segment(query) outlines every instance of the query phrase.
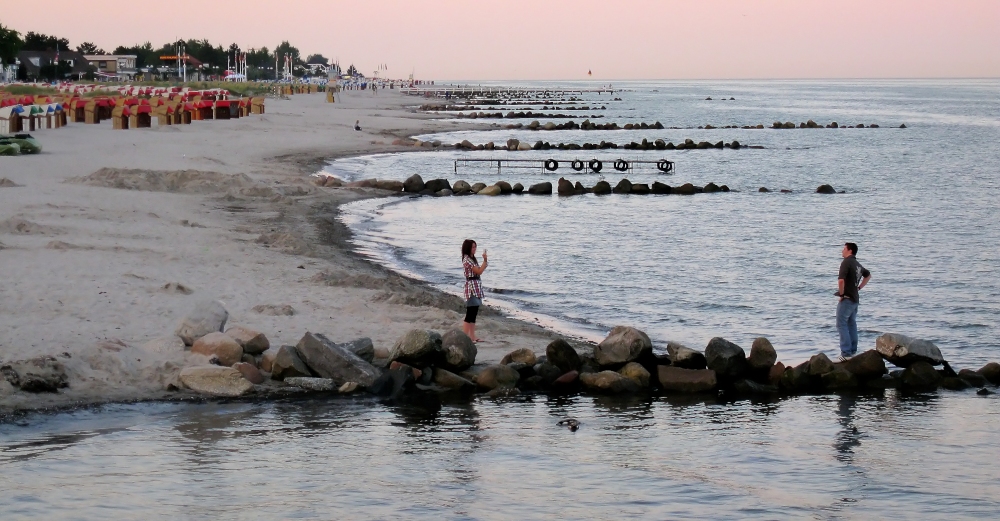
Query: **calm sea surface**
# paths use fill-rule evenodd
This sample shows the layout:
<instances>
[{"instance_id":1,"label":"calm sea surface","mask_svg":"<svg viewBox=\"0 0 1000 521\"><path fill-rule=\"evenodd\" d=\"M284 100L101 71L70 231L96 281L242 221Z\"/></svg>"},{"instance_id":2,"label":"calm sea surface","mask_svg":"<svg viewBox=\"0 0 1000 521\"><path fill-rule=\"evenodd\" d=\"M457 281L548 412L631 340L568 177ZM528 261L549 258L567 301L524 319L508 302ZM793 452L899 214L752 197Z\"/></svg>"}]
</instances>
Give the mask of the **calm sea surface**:
<instances>
[{"instance_id":1,"label":"calm sea surface","mask_svg":"<svg viewBox=\"0 0 1000 521\"><path fill-rule=\"evenodd\" d=\"M584 95L590 105L607 105L602 122L655 122L681 127L765 124L778 120L878 124L878 129L551 131L483 131L434 136L447 143L520 140L558 142L722 140L766 147L746 150L518 152L516 158L604 159L604 177L614 185L621 177L608 165L615 158L676 160L678 173L668 176L636 170L627 176L634 182L725 184L738 192L690 196L469 197L375 200L353 204L345 218L357 233L358 247L378 261L456 292L462 288L458 246L469 236L490 252L491 266L484 276L488 301L571 334L597 339L617 323L647 330L658 347L673 339L701 349L713 335L747 346L759 334L769 337L785 362L799 362L818 350L835 354L834 297L842 242L860 243L859 259L875 276L861 296L862 348L870 348L879 332L894 331L934 340L956 367L976 367L1000 357L997 317L1000 301L997 195L1000 166L1000 81L900 81L896 82L736 82L616 84L615 96ZM1000 513L1000 470L996 468L1000 399L968 391L904 396L892 390L873 395L800 397L770 401L656 398L545 397L386 405L362 397L255 403L116 405L56 414L36 413L0 424L1 519L799 519L990 519ZM453 166L458 157L504 157L506 152L457 152L452 150L338 160L327 171L346 178L442 177L491 184L499 179L528 184L565 176L591 186L598 175L479 169ZM568 416L583 422L577 433L555 425ZM812 193L823 182L847 193L829 196ZM793 193L758 193L761 186Z\"/></svg>"}]
</instances>

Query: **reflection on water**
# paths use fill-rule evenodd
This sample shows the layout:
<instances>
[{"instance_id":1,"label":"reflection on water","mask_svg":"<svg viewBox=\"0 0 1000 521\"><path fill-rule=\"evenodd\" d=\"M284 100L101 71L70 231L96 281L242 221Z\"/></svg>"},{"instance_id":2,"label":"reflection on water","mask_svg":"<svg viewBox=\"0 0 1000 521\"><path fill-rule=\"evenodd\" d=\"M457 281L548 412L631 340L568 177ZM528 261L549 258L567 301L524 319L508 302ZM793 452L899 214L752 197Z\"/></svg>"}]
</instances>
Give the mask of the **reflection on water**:
<instances>
[{"instance_id":1,"label":"reflection on water","mask_svg":"<svg viewBox=\"0 0 1000 521\"><path fill-rule=\"evenodd\" d=\"M995 427L999 419L997 398L967 392L907 397L888 390L885 394L803 397L762 401L662 397L522 396L506 400L440 401L433 399L387 406L367 398L302 399L271 403L117 405L52 415L36 414L17 424L0 424L0 472L6 479L0 506L4 519L73 518L319 518L323 519L420 518L499 519L522 518L836 518L875 517L942 518L993 516L1000 506L1000 473L995 465ZM575 432L556 424L567 417L579 419L582 428Z\"/></svg>"}]
</instances>

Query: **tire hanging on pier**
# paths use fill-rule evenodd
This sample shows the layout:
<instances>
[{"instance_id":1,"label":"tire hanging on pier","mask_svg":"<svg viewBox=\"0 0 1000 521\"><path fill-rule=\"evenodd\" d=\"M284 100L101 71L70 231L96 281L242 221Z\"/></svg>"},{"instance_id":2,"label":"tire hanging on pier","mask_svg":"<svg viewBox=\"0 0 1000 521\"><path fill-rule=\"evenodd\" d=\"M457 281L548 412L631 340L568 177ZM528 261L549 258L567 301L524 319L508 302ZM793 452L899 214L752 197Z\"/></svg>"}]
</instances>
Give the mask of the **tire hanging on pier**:
<instances>
[{"instance_id":1,"label":"tire hanging on pier","mask_svg":"<svg viewBox=\"0 0 1000 521\"><path fill-rule=\"evenodd\" d=\"M658 170L664 173L669 173L673 171L673 162L665 160L659 160L656 165Z\"/></svg>"},{"instance_id":2,"label":"tire hanging on pier","mask_svg":"<svg viewBox=\"0 0 1000 521\"><path fill-rule=\"evenodd\" d=\"M589 162L589 167L592 172L598 173L602 170L603 166L602 162L598 159L594 159Z\"/></svg>"},{"instance_id":3,"label":"tire hanging on pier","mask_svg":"<svg viewBox=\"0 0 1000 521\"><path fill-rule=\"evenodd\" d=\"M629 167L629 163L623 159L617 159L614 164L614 168L619 171L627 171Z\"/></svg>"},{"instance_id":4,"label":"tire hanging on pier","mask_svg":"<svg viewBox=\"0 0 1000 521\"><path fill-rule=\"evenodd\" d=\"M584 166L584 165L583 161L579 160L574 160L571 165L571 166L573 170L578 172L583 170Z\"/></svg>"},{"instance_id":5,"label":"tire hanging on pier","mask_svg":"<svg viewBox=\"0 0 1000 521\"><path fill-rule=\"evenodd\" d=\"M550 171L557 171L559 164L559 162L553 159L547 159L544 163L545 170Z\"/></svg>"}]
</instances>

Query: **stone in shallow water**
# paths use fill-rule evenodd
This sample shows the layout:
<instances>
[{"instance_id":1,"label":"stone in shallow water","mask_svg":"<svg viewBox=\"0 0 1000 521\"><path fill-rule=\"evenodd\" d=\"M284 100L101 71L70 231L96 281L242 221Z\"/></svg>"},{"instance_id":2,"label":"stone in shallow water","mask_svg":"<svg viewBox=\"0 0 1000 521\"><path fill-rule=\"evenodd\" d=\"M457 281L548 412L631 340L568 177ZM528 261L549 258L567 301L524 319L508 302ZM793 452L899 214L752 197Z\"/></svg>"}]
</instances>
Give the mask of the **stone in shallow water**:
<instances>
[{"instance_id":1,"label":"stone in shallow water","mask_svg":"<svg viewBox=\"0 0 1000 521\"><path fill-rule=\"evenodd\" d=\"M715 371L708 369L696 370L662 365L657 367L659 381L662 388L667 391L686 393L696 393L713 391L717 385L717 379Z\"/></svg>"},{"instance_id":2,"label":"stone in shallow water","mask_svg":"<svg viewBox=\"0 0 1000 521\"><path fill-rule=\"evenodd\" d=\"M271 369L272 379L278 380L282 380L287 377L307 377L312 375L309 369L299 356L294 346L281 346L276 352L274 356Z\"/></svg>"},{"instance_id":3,"label":"stone in shallow water","mask_svg":"<svg viewBox=\"0 0 1000 521\"><path fill-rule=\"evenodd\" d=\"M308 367L320 377L332 379L339 385L349 381L358 382L362 387L367 387L379 376L379 372L376 368L347 349L346 344L342 345L334 343L322 334L306 333L300 340L295 349Z\"/></svg>"},{"instance_id":4,"label":"stone in shallow water","mask_svg":"<svg viewBox=\"0 0 1000 521\"><path fill-rule=\"evenodd\" d=\"M667 351L672 366L688 369L706 369L707 363L704 354L674 341L669 341L667 345Z\"/></svg>"},{"instance_id":5,"label":"stone in shallow water","mask_svg":"<svg viewBox=\"0 0 1000 521\"><path fill-rule=\"evenodd\" d=\"M912 390L921 391L927 391L936 389L940 384L942 380L942 376L936 371L930 363L921 360L912 363L904 370L900 378L901 387Z\"/></svg>"},{"instance_id":6,"label":"stone in shallow water","mask_svg":"<svg viewBox=\"0 0 1000 521\"><path fill-rule=\"evenodd\" d=\"M594 358L600 366L604 367L624 364L638 359L642 354L652 351L652 345L648 336L643 332L635 328L627 326L616 326L600 344L594 348Z\"/></svg>"},{"instance_id":7,"label":"stone in shallow water","mask_svg":"<svg viewBox=\"0 0 1000 521\"><path fill-rule=\"evenodd\" d=\"M933 366L940 365L945 361L939 348L931 342L924 340L912 338L905 335L890 333L886 333L876 338L876 350L889 362L899 367L908 367L915 362L920 361L926 362Z\"/></svg>"},{"instance_id":8,"label":"stone in shallow water","mask_svg":"<svg viewBox=\"0 0 1000 521\"><path fill-rule=\"evenodd\" d=\"M326 378L304 377L291 377L285 378L284 382L289 385L299 387L303 389L320 392L325 391L332 391L338 388L333 379Z\"/></svg>"},{"instance_id":9,"label":"stone in shallow water","mask_svg":"<svg viewBox=\"0 0 1000 521\"><path fill-rule=\"evenodd\" d=\"M744 350L739 346L720 337L712 338L704 351L708 369L713 370L720 379L733 381L743 377L749 368Z\"/></svg>"},{"instance_id":10,"label":"stone in shallow water","mask_svg":"<svg viewBox=\"0 0 1000 521\"><path fill-rule=\"evenodd\" d=\"M588 390L613 394L639 391L639 386L635 382L614 371L606 370L596 373L587 373L581 374L579 378L582 385Z\"/></svg>"},{"instance_id":11,"label":"stone in shallow water","mask_svg":"<svg viewBox=\"0 0 1000 521\"><path fill-rule=\"evenodd\" d=\"M776 361L777 357L776 351L768 339L764 337L758 337L753 342L748 359L748 363L753 370L758 371L769 371Z\"/></svg>"},{"instance_id":12,"label":"stone in shallow water","mask_svg":"<svg viewBox=\"0 0 1000 521\"><path fill-rule=\"evenodd\" d=\"M483 369L475 378L475 383L481 387L490 390L500 387L514 387L520 378L520 374L514 369L506 365L492 365Z\"/></svg>"},{"instance_id":13,"label":"stone in shallow water","mask_svg":"<svg viewBox=\"0 0 1000 521\"><path fill-rule=\"evenodd\" d=\"M407 332L394 346L388 358L392 361L397 361L419 367L423 367L437 363L442 355L442 336L436 332L422 329L414 329Z\"/></svg>"},{"instance_id":14,"label":"stone in shallow water","mask_svg":"<svg viewBox=\"0 0 1000 521\"><path fill-rule=\"evenodd\" d=\"M477 348L470 338L463 331L456 329L451 329L443 334L441 338L442 361L442 365L454 370L461 371L466 369L474 364L478 352Z\"/></svg>"},{"instance_id":15,"label":"stone in shallow water","mask_svg":"<svg viewBox=\"0 0 1000 521\"><path fill-rule=\"evenodd\" d=\"M179 378L182 383L190 389L197 392L221 396L234 397L243 395L253 389L253 384L242 376L241 372L231 367L211 366L197 366L183 369L180 373Z\"/></svg>"},{"instance_id":16,"label":"stone in shallow water","mask_svg":"<svg viewBox=\"0 0 1000 521\"><path fill-rule=\"evenodd\" d=\"M623 367L619 372L620 375L633 381L641 388L648 388L650 381L650 374L647 369L640 364L635 362L630 362Z\"/></svg>"},{"instance_id":17,"label":"stone in shallow water","mask_svg":"<svg viewBox=\"0 0 1000 521\"><path fill-rule=\"evenodd\" d=\"M53 357L49 356L44 356L26 360L18 361L3 365L0 369L0 374L12 385L25 392L38 393L46 392L55 393L62 388L68 387L68 376L64 365Z\"/></svg>"},{"instance_id":18,"label":"stone in shallow water","mask_svg":"<svg viewBox=\"0 0 1000 521\"><path fill-rule=\"evenodd\" d=\"M884 359L876 350L869 350L853 357L842 364L845 369L859 379L863 380L875 378L879 378L887 372Z\"/></svg>"},{"instance_id":19,"label":"stone in shallow water","mask_svg":"<svg viewBox=\"0 0 1000 521\"><path fill-rule=\"evenodd\" d=\"M581 366L582 362L578 353L569 343L562 339L556 339L549 343L546 348L546 356L547 362L557 367L564 373L569 371L578 370Z\"/></svg>"},{"instance_id":20,"label":"stone in shallow water","mask_svg":"<svg viewBox=\"0 0 1000 521\"><path fill-rule=\"evenodd\" d=\"M525 348L521 348L507 354L502 358L500 363L504 365L515 363L522 363L533 367L537 361L537 358L535 354L531 349Z\"/></svg>"}]
</instances>

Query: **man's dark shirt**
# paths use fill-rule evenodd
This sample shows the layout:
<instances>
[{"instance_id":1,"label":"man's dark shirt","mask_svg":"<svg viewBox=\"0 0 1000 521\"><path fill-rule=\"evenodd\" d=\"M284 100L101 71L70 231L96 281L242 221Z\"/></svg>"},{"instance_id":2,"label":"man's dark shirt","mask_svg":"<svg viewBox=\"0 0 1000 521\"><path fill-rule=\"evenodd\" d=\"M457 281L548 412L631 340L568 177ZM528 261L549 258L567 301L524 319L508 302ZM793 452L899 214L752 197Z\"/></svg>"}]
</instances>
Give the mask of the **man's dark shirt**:
<instances>
[{"instance_id":1,"label":"man's dark shirt","mask_svg":"<svg viewBox=\"0 0 1000 521\"><path fill-rule=\"evenodd\" d=\"M859 263L854 255L852 255L844 259L840 267L838 279L844 279L844 296L855 303L859 303L859 294L858 287L862 279L870 276L870 272Z\"/></svg>"}]
</instances>

